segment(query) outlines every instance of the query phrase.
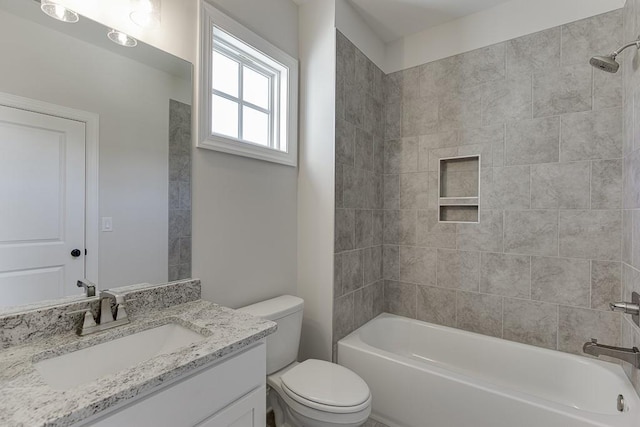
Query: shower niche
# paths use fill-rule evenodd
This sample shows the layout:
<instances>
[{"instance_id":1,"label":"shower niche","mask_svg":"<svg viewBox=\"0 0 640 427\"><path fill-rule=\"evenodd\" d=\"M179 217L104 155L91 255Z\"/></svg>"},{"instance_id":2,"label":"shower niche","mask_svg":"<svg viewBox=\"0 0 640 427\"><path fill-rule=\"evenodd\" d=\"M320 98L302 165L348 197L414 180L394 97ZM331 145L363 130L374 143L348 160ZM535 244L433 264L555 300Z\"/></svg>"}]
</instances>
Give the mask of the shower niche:
<instances>
[{"instance_id":1,"label":"shower niche","mask_svg":"<svg viewBox=\"0 0 640 427\"><path fill-rule=\"evenodd\" d=\"M479 223L480 167L480 155L467 155L439 159L439 168L438 175L439 179L438 210L439 221L450 223Z\"/></svg>"}]
</instances>

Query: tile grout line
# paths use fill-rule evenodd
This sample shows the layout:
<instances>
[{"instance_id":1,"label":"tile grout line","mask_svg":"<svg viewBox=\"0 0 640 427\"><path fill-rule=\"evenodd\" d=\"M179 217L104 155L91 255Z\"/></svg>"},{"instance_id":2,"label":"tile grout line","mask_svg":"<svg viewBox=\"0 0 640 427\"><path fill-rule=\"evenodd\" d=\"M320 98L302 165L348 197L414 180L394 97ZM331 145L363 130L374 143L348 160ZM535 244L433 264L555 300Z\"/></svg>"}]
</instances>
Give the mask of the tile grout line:
<instances>
[{"instance_id":1,"label":"tile grout line","mask_svg":"<svg viewBox=\"0 0 640 427\"><path fill-rule=\"evenodd\" d=\"M589 309L593 309L593 260L589 260Z\"/></svg>"},{"instance_id":2,"label":"tile grout line","mask_svg":"<svg viewBox=\"0 0 640 427\"><path fill-rule=\"evenodd\" d=\"M533 256L529 256L529 299L532 300L533 300L532 293L532 272Z\"/></svg>"},{"instance_id":3,"label":"tile grout line","mask_svg":"<svg viewBox=\"0 0 640 427\"><path fill-rule=\"evenodd\" d=\"M503 338L504 336L504 315L505 301L505 297L503 296L501 300L501 337L499 338Z\"/></svg>"},{"instance_id":4,"label":"tile grout line","mask_svg":"<svg viewBox=\"0 0 640 427\"><path fill-rule=\"evenodd\" d=\"M559 317L560 305L557 305L556 312L556 350L559 350L560 328L560 321Z\"/></svg>"}]
</instances>

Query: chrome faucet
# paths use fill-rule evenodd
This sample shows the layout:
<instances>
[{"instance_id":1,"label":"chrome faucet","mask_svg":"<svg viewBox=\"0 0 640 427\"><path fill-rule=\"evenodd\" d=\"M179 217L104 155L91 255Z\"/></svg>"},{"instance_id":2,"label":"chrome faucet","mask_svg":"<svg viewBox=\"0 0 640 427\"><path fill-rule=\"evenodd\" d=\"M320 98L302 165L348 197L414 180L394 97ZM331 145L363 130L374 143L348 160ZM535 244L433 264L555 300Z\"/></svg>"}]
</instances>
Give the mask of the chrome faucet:
<instances>
[{"instance_id":1,"label":"chrome faucet","mask_svg":"<svg viewBox=\"0 0 640 427\"><path fill-rule=\"evenodd\" d=\"M630 348L625 348L598 344L596 339L592 338L590 342L585 343L583 347L583 352L596 357L603 355L624 361L634 366L635 368L640 369L640 350L636 347Z\"/></svg>"},{"instance_id":2,"label":"chrome faucet","mask_svg":"<svg viewBox=\"0 0 640 427\"><path fill-rule=\"evenodd\" d=\"M110 329L122 325L129 323L129 320L125 305L124 295L113 292L108 290L100 291L100 304L99 323L90 309L80 311L84 314L83 322L76 333L81 336ZM112 301L115 302L115 318L112 310Z\"/></svg>"},{"instance_id":3,"label":"chrome faucet","mask_svg":"<svg viewBox=\"0 0 640 427\"><path fill-rule=\"evenodd\" d=\"M629 348L625 348L598 344L597 340L592 337L591 342L584 343L583 352L596 357L603 355L624 361L634 366L635 368L640 369L640 351L637 347ZM621 312L625 314L630 314L634 323L638 326L640 315L640 295L636 292L632 292L632 302L618 302L610 303L609 307L612 311Z\"/></svg>"},{"instance_id":4,"label":"chrome faucet","mask_svg":"<svg viewBox=\"0 0 640 427\"><path fill-rule=\"evenodd\" d=\"M107 290L100 292L102 305L108 303L109 307L107 313L112 315L109 321L114 321L127 320L128 324L128 315L126 311L124 295L116 293L107 289ZM111 298L114 301L116 309L115 320L113 317L110 306L111 302ZM101 312L101 320L102 318L102 310Z\"/></svg>"},{"instance_id":5,"label":"chrome faucet","mask_svg":"<svg viewBox=\"0 0 640 427\"><path fill-rule=\"evenodd\" d=\"M82 279L77 281L77 287L81 287L85 289L86 295L88 297L92 297L96 296L96 285L89 281L85 279Z\"/></svg>"}]
</instances>

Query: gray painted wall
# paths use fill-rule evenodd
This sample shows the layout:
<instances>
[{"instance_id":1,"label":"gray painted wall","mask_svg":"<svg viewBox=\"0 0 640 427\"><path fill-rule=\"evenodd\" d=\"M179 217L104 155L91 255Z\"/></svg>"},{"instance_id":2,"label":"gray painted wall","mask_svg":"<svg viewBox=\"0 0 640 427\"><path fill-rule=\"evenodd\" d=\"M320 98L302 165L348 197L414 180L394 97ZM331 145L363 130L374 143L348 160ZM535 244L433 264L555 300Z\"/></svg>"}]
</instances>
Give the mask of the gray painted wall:
<instances>
[{"instance_id":1,"label":"gray painted wall","mask_svg":"<svg viewBox=\"0 0 640 427\"><path fill-rule=\"evenodd\" d=\"M193 276L202 279L202 295L204 299L235 308L284 294L296 295L297 264L297 168L204 149L195 148L193 152L192 210L193 216ZM294 57L298 57L297 47L298 31L297 6L289 0L268 0L257 2L250 0L214 0L213 4L242 24Z\"/></svg>"}]
</instances>

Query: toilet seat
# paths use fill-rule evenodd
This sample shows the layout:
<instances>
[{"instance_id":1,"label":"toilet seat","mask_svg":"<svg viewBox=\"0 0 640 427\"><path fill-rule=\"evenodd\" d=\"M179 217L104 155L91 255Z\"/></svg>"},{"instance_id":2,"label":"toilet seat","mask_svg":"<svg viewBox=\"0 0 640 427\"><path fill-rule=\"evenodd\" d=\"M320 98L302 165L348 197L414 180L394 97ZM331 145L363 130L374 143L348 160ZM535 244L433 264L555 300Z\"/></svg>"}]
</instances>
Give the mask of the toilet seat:
<instances>
[{"instance_id":1,"label":"toilet seat","mask_svg":"<svg viewBox=\"0 0 640 427\"><path fill-rule=\"evenodd\" d=\"M291 399L302 405L319 411L337 414L355 413L367 408L371 403L371 397L369 389L366 383L352 371L339 365L319 360L311 359L297 365L283 374L280 379L283 392Z\"/></svg>"}]
</instances>

